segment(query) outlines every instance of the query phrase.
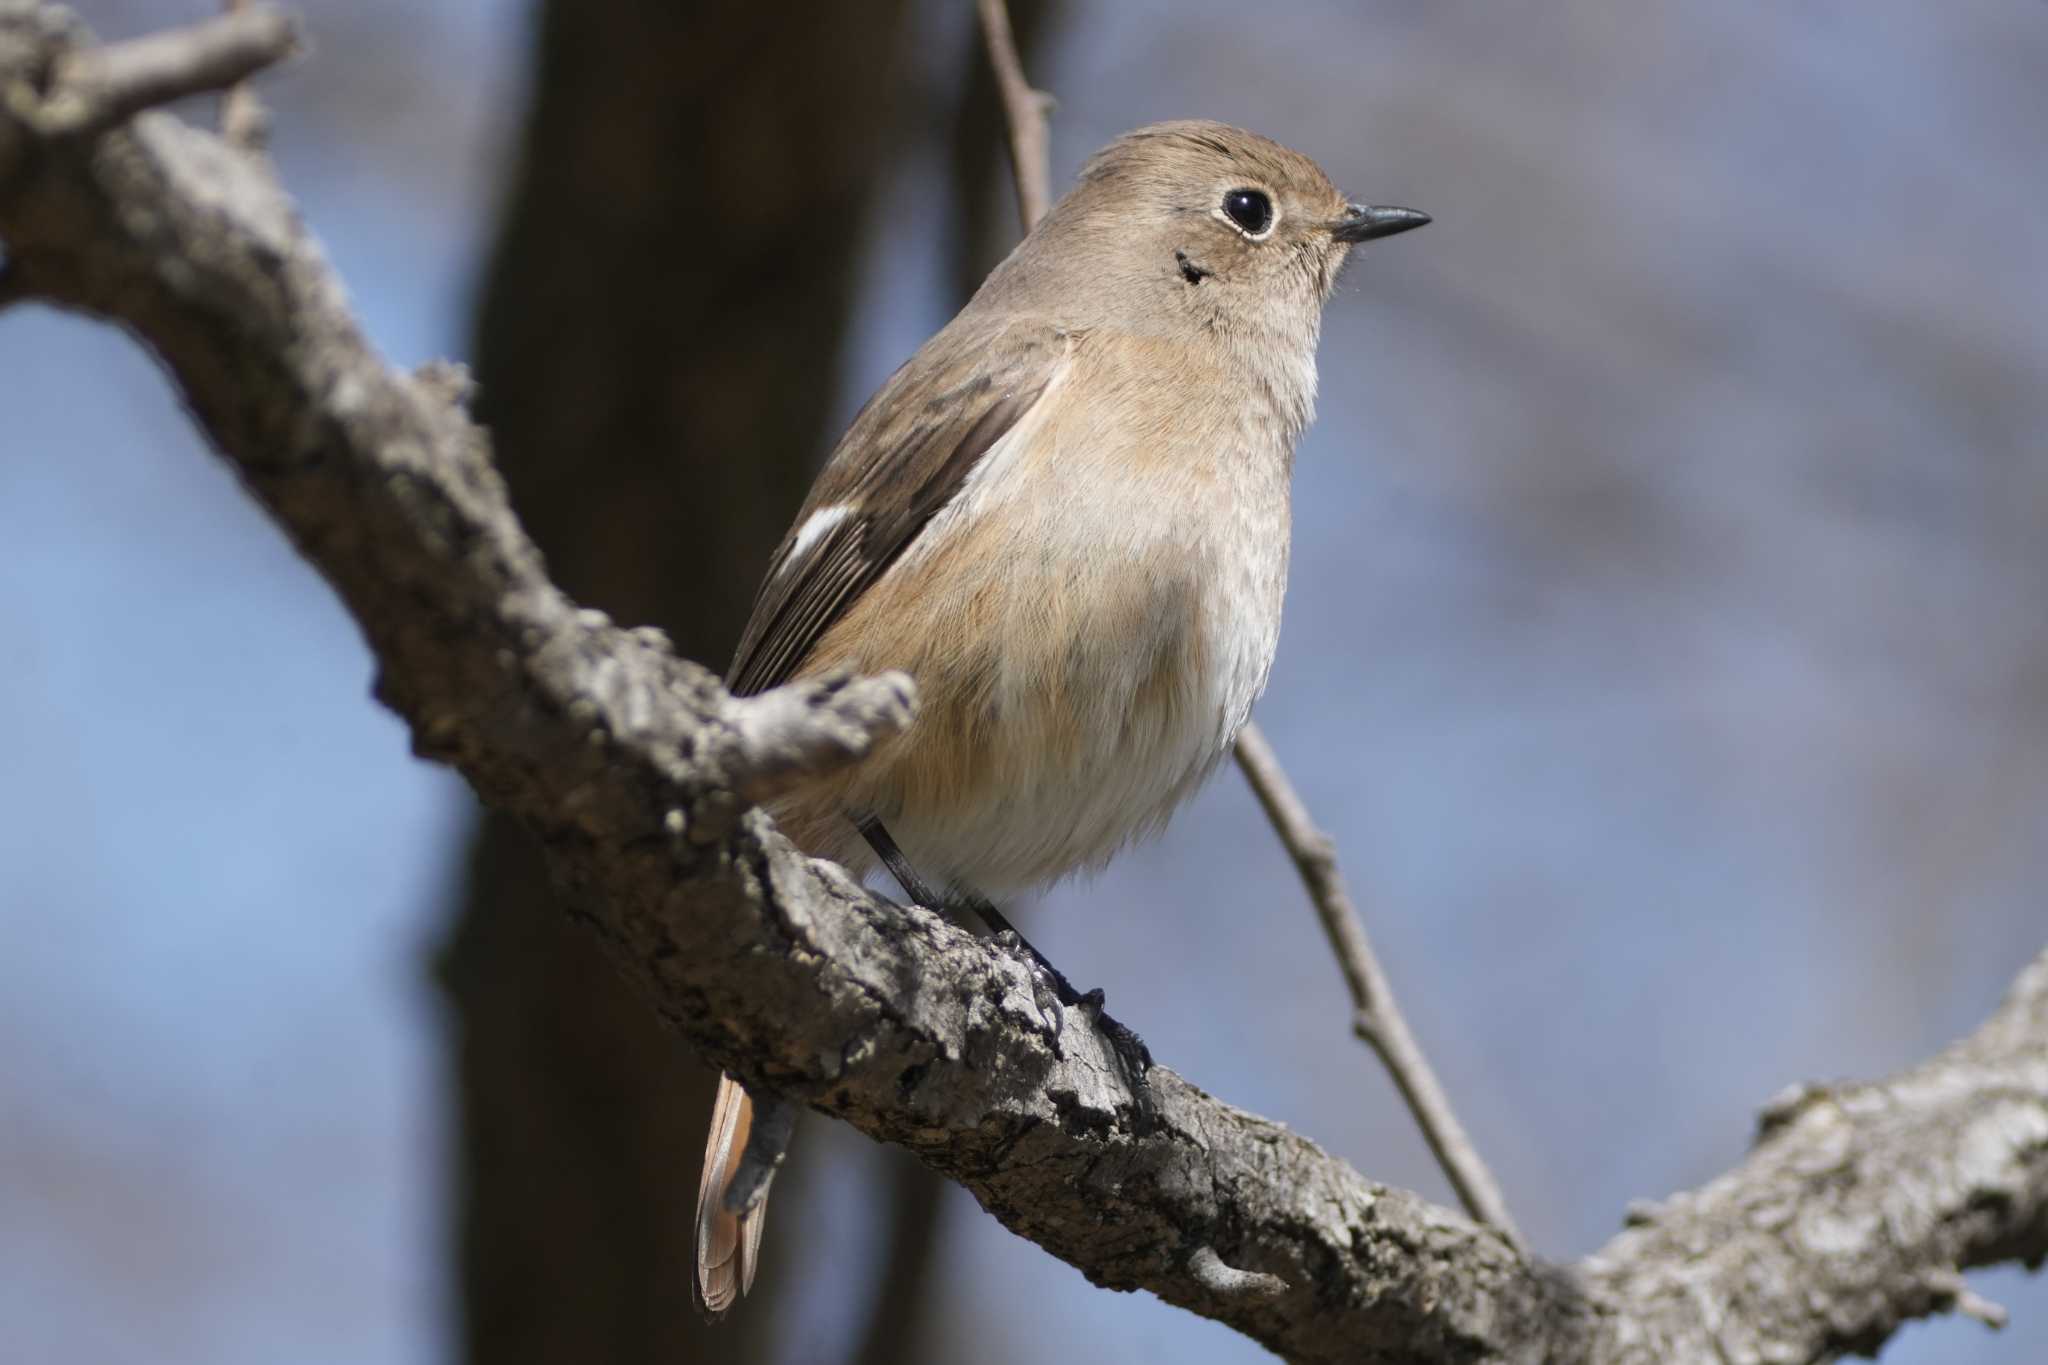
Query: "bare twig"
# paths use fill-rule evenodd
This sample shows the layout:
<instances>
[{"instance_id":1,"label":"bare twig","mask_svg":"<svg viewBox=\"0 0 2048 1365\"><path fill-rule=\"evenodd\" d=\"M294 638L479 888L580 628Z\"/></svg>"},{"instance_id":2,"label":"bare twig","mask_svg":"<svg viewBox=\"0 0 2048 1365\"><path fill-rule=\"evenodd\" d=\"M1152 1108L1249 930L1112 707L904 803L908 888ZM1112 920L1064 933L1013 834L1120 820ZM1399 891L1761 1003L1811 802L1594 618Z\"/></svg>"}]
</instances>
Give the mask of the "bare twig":
<instances>
[{"instance_id":1,"label":"bare twig","mask_svg":"<svg viewBox=\"0 0 2048 1365\"><path fill-rule=\"evenodd\" d=\"M90 47L68 53L60 61L56 95L39 109L41 129L48 133L79 133L109 126L143 110L188 96L225 89L290 56L298 46L295 26L286 16L269 7L253 7L187 26L103 47Z\"/></svg>"},{"instance_id":2,"label":"bare twig","mask_svg":"<svg viewBox=\"0 0 2048 1365\"><path fill-rule=\"evenodd\" d=\"M1942 1268L1929 1277L1930 1288L1952 1300L1955 1312L1978 1322L1991 1331L2003 1331L2010 1323L2009 1311L2002 1305L1979 1295L1969 1286L1960 1273Z\"/></svg>"},{"instance_id":3,"label":"bare twig","mask_svg":"<svg viewBox=\"0 0 2048 1365\"><path fill-rule=\"evenodd\" d=\"M803 780L839 769L867 754L877 742L906 728L915 712L916 690L908 674L893 672L868 678L841 673L797 681L756 696L730 699L727 710L732 720L730 748L719 757L731 766L733 786L750 802L758 803Z\"/></svg>"},{"instance_id":4,"label":"bare twig","mask_svg":"<svg viewBox=\"0 0 2048 1365\"><path fill-rule=\"evenodd\" d=\"M1005 0L979 0L979 12L988 54L1006 114L1019 215L1027 233L1050 207L1050 158L1047 119L1050 97L1030 85L1021 66Z\"/></svg>"},{"instance_id":5,"label":"bare twig","mask_svg":"<svg viewBox=\"0 0 2048 1365\"><path fill-rule=\"evenodd\" d=\"M1276 756L1255 723L1248 721L1239 733L1236 750L1240 766L1296 864L1350 988L1354 1006L1354 1032L1374 1049L1390 1073L1462 1204L1472 1216L1495 1227L1519 1247L1523 1244L1493 1175L1460 1125L1438 1080L1408 1028L1337 870L1331 840L1314 824ZM1028 231L1049 205L1049 167L1044 95L1028 83L1016 50L1004 0L979 0L988 56L999 85L1008 121L1017 195L1024 227Z\"/></svg>"},{"instance_id":6,"label":"bare twig","mask_svg":"<svg viewBox=\"0 0 2048 1365\"><path fill-rule=\"evenodd\" d=\"M1354 1033L1373 1048L1386 1067L1463 1205L1474 1218L1494 1226L1518 1246L1523 1244L1494 1177L1458 1121L1433 1070L1410 1031L1338 869L1332 840L1317 827L1260 730L1247 722L1235 742L1238 763L1297 868L1345 978L1354 1005Z\"/></svg>"},{"instance_id":7,"label":"bare twig","mask_svg":"<svg viewBox=\"0 0 2048 1365\"><path fill-rule=\"evenodd\" d=\"M246 150L260 151L267 142L268 122L266 112L249 81L244 79L231 86L223 97L220 112L220 130L225 140ZM252 0L225 0L226 11L231 14L247 13L253 9Z\"/></svg>"}]
</instances>

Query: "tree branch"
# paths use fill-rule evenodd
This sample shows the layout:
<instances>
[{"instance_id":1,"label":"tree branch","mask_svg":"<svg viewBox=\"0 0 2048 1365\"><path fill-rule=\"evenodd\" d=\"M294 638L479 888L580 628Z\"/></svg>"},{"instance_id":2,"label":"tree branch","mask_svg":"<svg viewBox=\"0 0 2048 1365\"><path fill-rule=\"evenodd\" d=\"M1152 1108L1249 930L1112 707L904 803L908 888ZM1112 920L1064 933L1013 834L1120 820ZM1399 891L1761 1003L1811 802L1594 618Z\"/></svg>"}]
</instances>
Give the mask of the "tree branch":
<instances>
[{"instance_id":1,"label":"tree branch","mask_svg":"<svg viewBox=\"0 0 2048 1365\"><path fill-rule=\"evenodd\" d=\"M1603 1333L1621 1360L1826 1360L1847 1352L1873 1354L1907 1318L1960 1309L1987 1321L2001 1314L1967 1290L1957 1271L2012 1259L2037 1269L2048 1254L2048 953L2025 969L1986 1025L1920 1066L1881 1083L1796 1087L1764 1110L1756 1145L1744 1164L1695 1191L1631 1208L1630 1227L1584 1264L1586 1289L1596 1301L1624 1308Z\"/></svg>"},{"instance_id":2,"label":"tree branch","mask_svg":"<svg viewBox=\"0 0 2048 1365\"><path fill-rule=\"evenodd\" d=\"M1213 1099L1162 1066L1151 1074L1158 1119L1140 1135L1111 1057L1078 1011L1048 1031L1023 961L921 909L888 903L795 851L744 797L806 765L846 761L909 708L897 679L739 702L652 632L621 630L557 590L517 522L449 370L401 374L370 350L329 267L261 162L159 113L88 135L49 130L49 108L79 97L50 76L76 31L51 7L0 0L0 238L38 298L118 321L157 353L215 446L349 607L378 661L378 696L408 721L418 753L456 765L486 802L515 816L542 845L574 915L604 941L657 1009L714 1063L904 1147L969 1189L1002 1222L1111 1288L1146 1288L1301 1361L1698 1360L1754 1342L1760 1358L1800 1360L1876 1341L1903 1317L1956 1305L1960 1268L2048 1254L2048 957L2035 964L1980 1033L1892 1083L1809 1092L1776 1115L1750 1161L1697 1194L1674 1199L1580 1268L1532 1264L1496 1233L1410 1194L1373 1184L1294 1133Z\"/></svg>"},{"instance_id":3,"label":"tree branch","mask_svg":"<svg viewBox=\"0 0 2048 1365\"><path fill-rule=\"evenodd\" d=\"M247 78L232 84L222 97L220 113L220 129L222 137L230 143L246 150L259 151L265 146L268 133L267 115ZM254 0L225 0L225 10L231 14L246 14L255 10Z\"/></svg>"},{"instance_id":4,"label":"tree branch","mask_svg":"<svg viewBox=\"0 0 2048 1365\"><path fill-rule=\"evenodd\" d=\"M1005 0L979 0L979 11L986 49L1005 111L1019 214L1024 230L1028 232L1051 206L1049 136L1047 117L1051 97L1031 86L1022 69Z\"/></svg>"}]
</instances>

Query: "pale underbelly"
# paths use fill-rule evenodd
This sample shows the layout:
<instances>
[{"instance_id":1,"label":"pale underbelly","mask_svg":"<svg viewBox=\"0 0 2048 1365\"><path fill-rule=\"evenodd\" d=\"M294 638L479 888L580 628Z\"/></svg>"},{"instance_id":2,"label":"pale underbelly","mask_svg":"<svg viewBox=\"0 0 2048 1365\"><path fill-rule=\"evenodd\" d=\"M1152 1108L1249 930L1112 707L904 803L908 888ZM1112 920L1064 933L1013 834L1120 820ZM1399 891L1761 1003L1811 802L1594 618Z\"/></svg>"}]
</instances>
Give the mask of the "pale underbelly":
<instances>
[{"instance_id":1,"label":"pale underbelly","mask_svg":"<svg viewBox=\"0 0 2048 1365\"><path fill-rule=\"evenodd\" d=\"M877 757L846 798L880 817L923 875L998 896L1098 867L1132 841L1155 832L1217 766L1263 684L1277 628L1231 618L1190 594L1107 629L1099 622L1038 653L1010 645L997 664L926 670L920 684L925 701L913 730Z\"/></svg>"},{"instance_id":2,"label":"pale underbelly","mask_svg":"<svg viewBox=\"0 0 2048 1365\"><path fill-rule=\"evenodd\" d=\"M1227 750L1215 725L1205 735L1174 735L1149 745L1108 743L1073 760L1028 753L1009 745L991 746L982 756L980 770L950 793L924 792L914 783L901 784L895 793L878 792L884 805L892 793L899 803L886 823L913 863L926 875L998 896L1099 867L1130 842L1156 832L1172 812L1201 784Z\"/></svg>"},{"instance_id":3,"label":"pale underbelly","mask_svg":"<svg viewBox=\"0 0 2048 1365\"><path fill-rule=\"evenodd\" d=\"M1228 515L1202 518L1184 490L1081 523L1049 512L994 553L936 552L898 565L826 640L811 665L907 670L919 684L920 712L911 728L836 782L778 805L774 814L799 845L864 872L872 862L847 823L848 814L877 816L922 876L998 897L1101 865L1126 845L1157 830L1219 764L1265 682L1277 640L1286 558L1285 470L1281 466L1253 490L1234 489ZM889 620L894 630L868 629L866 620Z\"/></svg>"}]
</instances>

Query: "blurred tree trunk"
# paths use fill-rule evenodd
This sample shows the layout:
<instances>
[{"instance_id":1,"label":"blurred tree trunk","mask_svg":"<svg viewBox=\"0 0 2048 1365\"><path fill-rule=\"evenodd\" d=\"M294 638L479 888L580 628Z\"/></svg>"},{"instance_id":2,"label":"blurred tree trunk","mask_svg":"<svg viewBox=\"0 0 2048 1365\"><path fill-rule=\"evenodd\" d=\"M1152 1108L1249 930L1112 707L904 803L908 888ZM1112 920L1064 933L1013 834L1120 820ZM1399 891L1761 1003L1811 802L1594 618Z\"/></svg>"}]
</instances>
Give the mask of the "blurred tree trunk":
<instances>
[{"instance_id":1,"label":"blurred tree trunk","mask_svg":"<svg viewBox=\"0 0 2048 1365\"><path fill-rule=\"evenodd\" d=\"M479 404L521 513L566 588L624 622L661 624L685 656L722 667L737 636L756 581L834 433L825 426L871 190L886 178L903 116L921 112L949 144L961 223L954 244L957 275L969 287L1015 239L999 110L971 30L962 93L912 112L898 98L910 25L905 0L865 0L789 14L736 0L677 6L657 0L546 0L539 15L532 110L481 301L477 333ZM716 1330L697 1320L689 1294L691 1218L712 1080L552 903L537 856L516 829L488 820L475 840L465 903L441 965L454 1019L459 1112L456 1193L464 1352L473 1365L580 1365L592 1361L766 1360L779 1296L799 1289L775 1264L799 1239L771 1236L757 1293ZM845 1359L880 1365L914 1358L940 1206L934 1176L896 1159L872 1321ZM1012 7L1024 51L1046 30L1057 0L1030 0ZM803 1181L779 1184L775 1220L786 1231L803 1220Z\"/></svg>"},{"instance_id":2,"label":"blurred tree trunk","mask_svg":"<svg viewBox=\"0 0 2048 1365\"><path fill-rule=\"evenodd\" d=\"M742 622L752 588L832 435L824 428L870 192L887 171L906 4L869 0L791 11L734 0L678 5L662 0L547 0L539 11L533 105L481 302L476 344L481 407L519 510L569 591L625 622L663 625L684 655L722 668ZM441 963L456 1041L458 1247L465 1356L478 1365L574 1365L713 1359L759 1360L777 1318L774 1295L795 1290L773 1263L796 1239L770 1237L760 1292L711 1336L689 1300L691 1216L711 1078L551 901L538 857L514 828L488 820L474 846L466 905ZM786 1231L801 1208L775 1210Z\"/></svg>"}]
</instances>

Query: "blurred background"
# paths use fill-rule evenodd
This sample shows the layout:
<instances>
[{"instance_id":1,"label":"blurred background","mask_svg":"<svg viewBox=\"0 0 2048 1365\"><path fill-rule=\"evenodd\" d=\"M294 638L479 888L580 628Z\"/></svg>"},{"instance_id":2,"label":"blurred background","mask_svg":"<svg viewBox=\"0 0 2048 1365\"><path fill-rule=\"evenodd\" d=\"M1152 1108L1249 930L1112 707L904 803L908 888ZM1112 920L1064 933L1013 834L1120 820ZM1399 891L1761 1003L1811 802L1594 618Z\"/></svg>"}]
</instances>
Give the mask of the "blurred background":
<instances>
[{"instance_id":1,"label":"blurred background","mask_svg":"<svg viewBox=\"0 0 2048 1365\"><path fill-rule=\"evenodd\" d=\"M1041 0L1016 7L1030 72L1056 96L1055 178L1128 126L1197 114L1241 123L1304 149L1358 196L1427 208L1435 226L1360 254L1325 324L1322 416L1301 450L1288 629L1261 719L1340 851L1417 1028L1537 1247L1570 1258L1615 1233L1626 1201L1698 1184L1741 1157L1759 1104L1788 1081L1885 1073L1972 1029L2048 933L2048 177L2048 30L2033 6L1846 0L1791 6ZM154 364L113 329L31 308L0 317L0 1274L0 1357L20 1362L1147 1361L1256 1361L1250 1343L1149 1298L1099 1292L900 1159L814 1119L777 1194L761 1293L712 1337L689 1312L687 1234L709 1077L548 905L536 863L369 700L370 660L332 598L201 447ZM303 0L311 57L266 81L276 160L393 360L470 360L519 505L572 592L722 667L759 570L817 461L865 393L949 315L1014 235L1014 208L969 6L956 0L866 0L793 12L734 0ZM1374 1178L1450 1198L1386 1082L1349 1034L1343 988L1285 860L1230 771L1158 843L1026 910L1035 940L1198 1084L1306 1132ZM2048 1358L2048 1281L2008 1271L1973 1278L2015 1315L2003 1336L1952 1320L1903 1332L1887 1362L2024 1363ZM115 37L208 13L201 0L86 0L87 20Z\"/></svg>"}]
</instances>

